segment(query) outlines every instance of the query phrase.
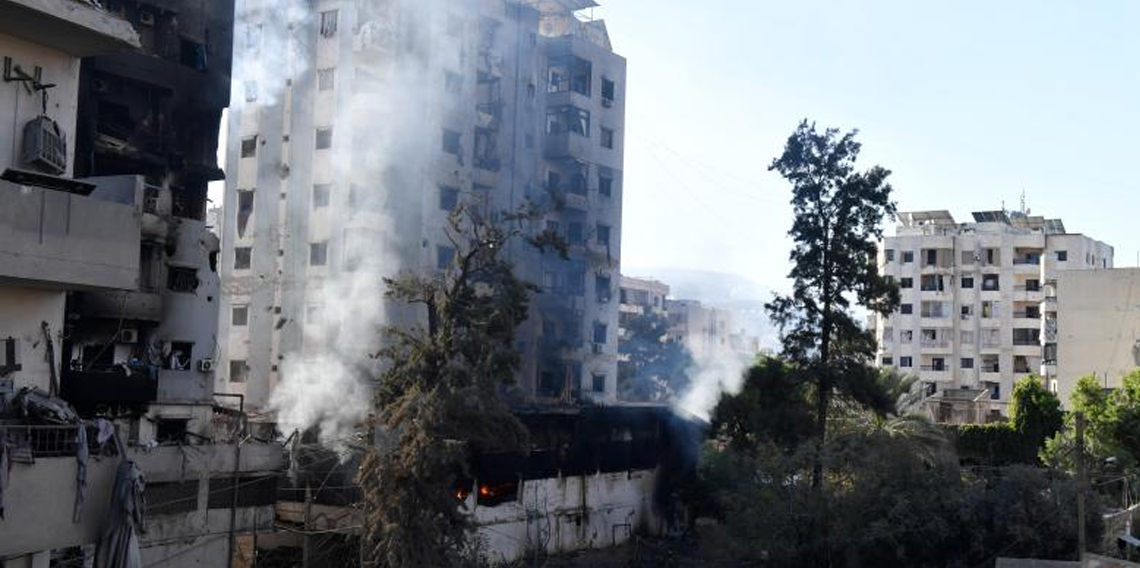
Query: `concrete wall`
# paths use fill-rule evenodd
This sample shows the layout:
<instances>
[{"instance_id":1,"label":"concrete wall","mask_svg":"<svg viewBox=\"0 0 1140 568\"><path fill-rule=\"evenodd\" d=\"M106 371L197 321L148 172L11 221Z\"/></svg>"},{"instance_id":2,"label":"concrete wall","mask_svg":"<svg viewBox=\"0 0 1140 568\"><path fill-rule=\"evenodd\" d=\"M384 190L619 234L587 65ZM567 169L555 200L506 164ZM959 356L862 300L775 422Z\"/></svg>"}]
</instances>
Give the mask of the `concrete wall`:
<instances>
[{"instance_id":1,"label":"concrete wall","mask_svg":"<svg viewBox=\"0 0 1140 568\"><path fill-rule=\"evenodd\" d=\"M634 535L661 535L664 529L664 522L655 510L652 498L656 475L653 470L634 471L526 481L521 484L519 491L520 499L491 507L474 505L474 497L468 496L478 528L475 537L482 541L489 559L498 562L512 562L525 557L527 552L539 547L550 553L565 553L577 550L614 546L626 542Z\"/></svg>"},{"instance_id":2,"label":"concrete wall","mask_svg":"<svg viewBox=\"0 0 1140 568\"><path fill-rule=\"evenodd\" d=\"M76 484L76 461L74 457L38 458L34 465L13 464L8 485L4 491L5 518L0 519L0 556L25 554L34 552L95 543L109 507L118 458L92 459L88 461L85 503L80 523L72 523L72 514Z\"/></svg>"},{"instance_id":3,"label":"concrete wall","mask_svg":"<svg viewBox=\"0 0 1140 568\"><path fill-rule=\"evenodd\" d=\"M1085 375L1095 375L1099 383L1108 388L1120 388L1122 377L1140 367L1140 268L1122 268L1110 270L1061 272L1057 280L1057 330L1058 342L1056 391L1066 406L1078 380Z\"/></svg>"},{"instance_id":4,"label":"concrete wall","mask_svg":"<svg viewBox=\"0 0 1140 568\"><path fill-rule=\"evenodd\" d=\"M61 350L59 340L63 325L66 294L61 291L34 289L6 286L0 288L0 365L4 365L4 340L10 337L16 340L16 363L22 368L3 377L14 380L14 391L26 386L37 387L45 391L49 388L51 372L47 357L47 346L41 324L47 322L54 342L55 358L52 362L58 375Z\"/></svg>"},{"instance_id":5,"label":"concrete wall","mask_svg":"<svg viewBox=\"0 0 1140 568\"><path fill-rule=\"evenodd\" d=\"M0 57L12 57L12 63L31 75L36 66L42 68L42 82L57 84L49 92L49 105L46 114L58 124L66 136L68 147L68 167L63 175L71 175L74 151L77 107L77 88L79 76L79 59L59 50L0 34ZM0 137L0 171L9 168L35 170L22 161L23 128L28 122L41 114L42 99L39 92L30 92L17 82L2 82L0 88L0 129L5 135Z\"/></svg>"}]
</instances>

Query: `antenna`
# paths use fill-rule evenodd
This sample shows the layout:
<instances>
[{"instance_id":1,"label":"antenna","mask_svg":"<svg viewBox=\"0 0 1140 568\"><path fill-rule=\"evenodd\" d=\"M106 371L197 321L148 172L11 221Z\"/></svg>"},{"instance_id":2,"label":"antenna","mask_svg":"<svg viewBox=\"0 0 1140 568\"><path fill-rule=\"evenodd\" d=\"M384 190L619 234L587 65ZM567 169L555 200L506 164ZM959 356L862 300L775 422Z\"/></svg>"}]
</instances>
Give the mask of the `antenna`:
<instances>
[{"instance_id":1,"label":"antenna","mask_svg":"<svg viewBox=\"0 0 1140 568\"><path fill-rule=\"evenodd\" d=\"M1023 186L1020 197L1020 208L1022 214L1028 214L1028 210L1026 206L1026 192Z\"/></svg>"}]
</instances>

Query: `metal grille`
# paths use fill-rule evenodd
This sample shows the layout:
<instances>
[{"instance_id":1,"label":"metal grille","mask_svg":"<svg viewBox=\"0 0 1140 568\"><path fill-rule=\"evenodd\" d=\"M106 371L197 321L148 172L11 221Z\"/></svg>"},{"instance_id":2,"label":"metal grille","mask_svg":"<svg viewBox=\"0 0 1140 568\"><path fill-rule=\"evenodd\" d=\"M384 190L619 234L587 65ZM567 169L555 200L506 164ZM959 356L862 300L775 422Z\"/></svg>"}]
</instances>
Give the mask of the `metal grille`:
<instances>
[{"instance_id":1,"label":"metal grille","mask_svg":"<svg viewBox=\"0 0 1140 568\"><path fill-rule=\"evenodd\" d=\"M66 457L75 455L77 448L77 426L63 425L0 425L0 433L17 449L28 448L34 458ZM97 442L98 429L93 426L86 426L88 451L92 455L97 455L101 448ZM110 452L115 454L114 445L108 442Z\"/></svg>"}]
</instances>

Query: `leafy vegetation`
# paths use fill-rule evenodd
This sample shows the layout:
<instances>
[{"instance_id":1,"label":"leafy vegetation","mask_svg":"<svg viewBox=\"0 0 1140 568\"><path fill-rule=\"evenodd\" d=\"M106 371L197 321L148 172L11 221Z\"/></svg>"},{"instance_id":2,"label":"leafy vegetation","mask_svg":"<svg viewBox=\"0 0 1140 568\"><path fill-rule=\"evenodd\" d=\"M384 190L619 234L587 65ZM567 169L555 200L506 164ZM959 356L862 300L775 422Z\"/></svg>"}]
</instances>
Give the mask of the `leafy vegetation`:
<instances>
[{"instance_id":1,"label":"leafy vegetation","mask_svg":"<svg viewBox=\"0 0 1140 568\"><path fill-rule=\"evenodd\" d=\"M683 392L691 382L688 373L694 363L691 355L682 342L673 340L668 336L669 320L661 314L650 312L629 319L624 325L626 335L619 344L619 353L622 357L618 369L618 395L621 400L643 402L667 400Z\"/></svg>"}]
</instances>

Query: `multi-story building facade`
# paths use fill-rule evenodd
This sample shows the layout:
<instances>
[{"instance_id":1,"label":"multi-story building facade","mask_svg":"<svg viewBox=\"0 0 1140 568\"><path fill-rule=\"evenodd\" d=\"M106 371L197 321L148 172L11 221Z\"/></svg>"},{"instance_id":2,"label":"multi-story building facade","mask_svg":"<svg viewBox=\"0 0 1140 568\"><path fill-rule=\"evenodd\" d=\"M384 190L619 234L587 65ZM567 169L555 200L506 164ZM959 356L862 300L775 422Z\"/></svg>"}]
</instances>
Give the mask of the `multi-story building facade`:
<instances>
[{"instance_id":1,"label":"multi-story building facade","mask_svg":"<svg viewBox=\"0 0 1140 568\"><path fill-rule=\"evenodd\" d=\"M630 319L649 314L666 315L666 301L671 290L668 285L657 280L628 277L623 275L620 280L619 323L619 336L624 334L626 324Z\"/></svg>"},{"instance_id":2,"label":"multi-story building facade","mask_svg":"<svg viewBox=\"0 0 1140 568\"><path fill-rule=\"evenodd\" d=\"M896 235L883 238L878 259L880 270L900 286L901 304L897 312L883 318L870 318L879 346L879 365L919 376L927 394L926 404L935 420L957 422L983 421L1004 414L1014 382L1032 374L1048 379L1055 373L1057 308L1054 289L1058 275L1066 271L1106 269L1113 266L1113 247L1086 236L1067 232L1061 220L999 210L973 213L974 222L958 224L948 211L900 212Z\"/></svg>"},{"instance_id":3,"label":"multi-story building facade","mask_svg":"<svg viewBox=\"0 0 1140 568\"><path fill-rule=\"evenodd\" d=\"M517 383L528 397L539 400L614 399L618 311L613 292L619 279L625 77L625 60L613 52L603 22L581 20L575 13L595 4L588 0L451 2L399 0L322 0L290 26L282 22L275 1L238 0L237 67L283 45L288 60L268 75L256 72L235 80L241 96L231 113L221 266L223 278L220 389L245 394L248 405L265 410L273 388L284 379L287 358L333 344L339 353L364 353L345 346L351 340L375 347L380 325L408 318L406 308L381 301L380 277L406 270L428 272L445 269L456 252L447 234L447 217L461 204L492 211L511 211L530 203L546 213L528 229L558 231L570 245L569 260L520 247L510 252L521 277L541 286L517 340L524 360ZM354 294L329 293L363 274L374 284ZM361 333L339 333L360 320L373 320Z\"/></svg>"},{"instance_id":4,"label":"multi-story building facade","mask_svg":"<svg viewBox=\"0 0 1140 568\"><path fill-rule=\"evenodd\" d=\"M217 411L212 367L218 303L217 238L207 233L204 220L206 180L219 176L211 146L228 94L228 58L213 59L214 70L202 68L208 49L191 38L212 37L213 48L228 52L232 16L222 3L105 1L101 3L0 1L0 49L7 60L0 106L18 151L0 151L0 327L0 445L11 468L2 487L5 515L0 521L0 555L8 566L84 565L106 527L117 477L131 463L146 479L148 508L137 543L144 565L225 565L242 531L271 528L277 472L285 466L280 444L238 441L243 422L239 408Z\"/></svg>"}]
</instances>

